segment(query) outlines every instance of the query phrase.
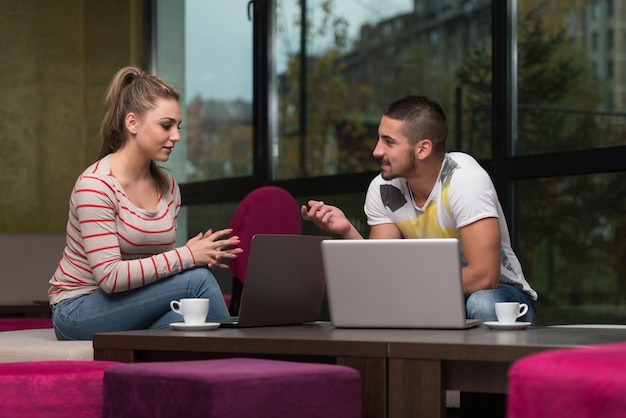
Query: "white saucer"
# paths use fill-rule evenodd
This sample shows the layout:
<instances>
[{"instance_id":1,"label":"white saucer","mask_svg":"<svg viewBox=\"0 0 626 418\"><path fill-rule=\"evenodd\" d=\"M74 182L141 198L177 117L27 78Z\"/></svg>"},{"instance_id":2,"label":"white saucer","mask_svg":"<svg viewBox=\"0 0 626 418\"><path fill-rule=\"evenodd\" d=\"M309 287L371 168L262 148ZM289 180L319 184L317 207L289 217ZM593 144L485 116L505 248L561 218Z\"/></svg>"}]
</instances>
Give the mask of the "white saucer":
<instances>
[{"instance_id":1,"label":"white saucer","mask_svg":"<svg viewBox=\"0 0 626 418\"><path fill-rule=\"evenodd\" d=\"M208 322L201 324L189 324L182 322L173 322L175 323L170 323L170 327L175 330L192 331L214 330L220 326L220 323Z\"/></svg>"},{"instance_id":2,"label":"white saucer","mask_svg":"<svg viewBox=\"0 0 626 418\"><path fill-rule=\"evenodd\" d=\"M509 324L504 324L497 321L488 321L483 323L488 327L492 329L511 330L524 329L531 325L531 322L517 322Z\"/></svg>"}]
</instances>

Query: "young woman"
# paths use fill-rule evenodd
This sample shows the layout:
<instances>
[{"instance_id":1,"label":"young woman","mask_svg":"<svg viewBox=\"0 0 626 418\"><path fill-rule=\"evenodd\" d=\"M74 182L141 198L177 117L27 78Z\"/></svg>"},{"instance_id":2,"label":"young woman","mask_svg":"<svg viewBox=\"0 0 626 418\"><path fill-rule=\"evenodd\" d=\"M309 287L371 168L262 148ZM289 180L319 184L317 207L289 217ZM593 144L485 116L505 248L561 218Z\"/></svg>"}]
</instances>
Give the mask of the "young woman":
<instances>
[{"instance_id":1,"label":"young woman","mask_svg":"<svg viewBox=\"0 0 626 418\"><path fill-rule=\"evenodd\" d=\"M231 229L225 229L198 234L181 247L175 248L176 220L181 203L179 187L173 178L155 164L166 161L181 138L178 131L181 123L178 91L164 79L146 73L134 67L120 69L112 80L105 97L101 134L102 148L98 160L80 175L71 194L64 253L50 282L49 298L52 308L55 333L59 340L91 340L93 333L168 327L170 322L181 321L182 317L170 310L169 301L182 298L210 298L210 309L207 320L221 320L229 316L220 288L210 268L227 268L223 261L237 256L241 251L238 236L229 236Z\"/></svg>"}]
</instances>

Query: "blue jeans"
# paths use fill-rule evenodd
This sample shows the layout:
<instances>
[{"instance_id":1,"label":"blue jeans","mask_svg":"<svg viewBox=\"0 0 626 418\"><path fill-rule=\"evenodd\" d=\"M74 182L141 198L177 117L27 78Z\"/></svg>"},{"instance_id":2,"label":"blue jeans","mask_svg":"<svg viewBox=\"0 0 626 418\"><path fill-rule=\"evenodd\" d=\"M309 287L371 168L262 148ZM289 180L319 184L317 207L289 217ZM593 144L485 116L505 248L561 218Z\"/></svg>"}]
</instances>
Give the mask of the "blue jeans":
<instances>
[{"instance_id":1,"label":"blue jeans","mask_svg":"<svg viewBox=\"0 0 626 418\"><path fill-rule=\"evenodd\" d=\"M525 292L513 286L504 284L500 284L497 289L491 289L476 291L469 296L466 301L466 314L467 318L476 319L480 319L484 322L493 321L497 321L497 317L495 311L495 302L516 302L528 304L528 312L523 316L518 319L518 321L536 323L537 311L535 301Z\"/></svg>"},{"instance_id":2,"label":"blue jeans","mask_svg":"<svg viewBox=\"0 0 626 418\"><path fill-rule=\"evenodd\" d=\"M86 295L82 295L61 301L54 306L52 315L55 333L58 340L91 340L94 333L163 328L169 327L169 323L183 321L182 316L170 310L170 301L185 298L210 298L210 307L207 321L223 320L230 317L220 287L212 273L206 268L194 268L130 291L111 294L106 293L100 289Z\"/></svg>"}]
</instances>

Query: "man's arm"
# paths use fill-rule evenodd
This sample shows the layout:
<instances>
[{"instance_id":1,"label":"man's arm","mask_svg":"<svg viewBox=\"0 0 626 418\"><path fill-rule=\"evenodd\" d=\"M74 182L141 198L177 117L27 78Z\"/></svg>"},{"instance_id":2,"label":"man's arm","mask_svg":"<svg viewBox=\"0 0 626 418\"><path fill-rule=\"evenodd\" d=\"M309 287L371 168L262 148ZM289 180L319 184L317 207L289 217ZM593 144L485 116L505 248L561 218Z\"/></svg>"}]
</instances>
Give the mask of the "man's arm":
<instances>
[{"instance_id":1,"label":"man's arm","mask_svg":"<svg viewBox=\"0 0 626 418\"><path fill-rule=\"evenodd\" d=\"M372 226L370 230L369 239L398 239L402 238L402 234L395 224L391 223L386 224L381 224Z\"/></svg>"},{"instance_id":2,"label":"man's arm","mask_svg":"<svg viewBox=\"0 0 626 418\"><path fill-rule=\"evenodd\" d=\"M461 244L464 256L467 266L462 269L462 275L464 292L466 297L477 290L492 289L497 287L500 279L500 256L501 248L499 222L497 218L485 218L463 227L459 231Z\"/></svg>"},{"instance_id":3,"label":"man's arm","mask_svg":"<svg viewBox=\"0 0 626 418\"><path fill-rule=\"evenodd\" d=\"M343 239L364 239L358 231L349 221L341 210L334 206L324 204L324 202L312 200L308 202L308 208L305 204L301 208L302 219L311 221L322 230L341 235ZM402 238L402 234L395 224L390 223L371 226L369 239L397 239Z\"/></svg>"}]
</instances>

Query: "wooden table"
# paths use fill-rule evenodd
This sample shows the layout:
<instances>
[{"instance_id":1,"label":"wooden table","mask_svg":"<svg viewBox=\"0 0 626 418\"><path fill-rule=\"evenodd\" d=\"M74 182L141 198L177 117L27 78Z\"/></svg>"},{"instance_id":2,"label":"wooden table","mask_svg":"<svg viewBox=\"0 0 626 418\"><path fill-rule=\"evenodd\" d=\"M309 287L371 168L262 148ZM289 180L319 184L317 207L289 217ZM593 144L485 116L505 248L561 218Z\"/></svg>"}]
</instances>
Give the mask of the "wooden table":
<instances>
[{"instance_id":1,"label":"wooden table","mask_svg":"<svg viewBox=\"0 0 626 418\"><path fill-rule=\"evenodd\" d=\"M336 329L326 322L298 326L233 329L221 328L215 331L193 332L165 330L150 330L97 334L93 338L94 359L129 362L183 360L240 356L251 356L292 360L335 363L350 366L360 371L363 383L364 417L428 417L445 416L445 391L452 390L485 393L506 393L508 368L512 362L524 356L549 349L585 346L626 341L626 329L603 329L540 327L516 331L492 330L482 327L465 330L402 330Z\"/></svg>"},{"instance_id":2,"label":"wooden table","mask_svg":"<svg viewBox=\"0 0 626 418\"><path fill-rule=\"evenodd\" d=\"M386 337L388 344L388 375L389 417L445 416L445 390L457 390L464 392L506 394L508 386L507 373L511 363L527 355L551 349L588 346L626 341L626 329L538 327L517 331L489 330L486 326L463 331L400 331Z\"/></svg>"}]
</instances>

